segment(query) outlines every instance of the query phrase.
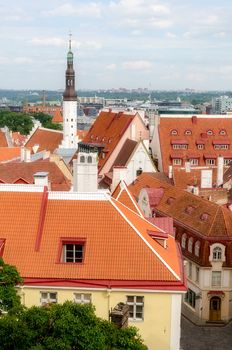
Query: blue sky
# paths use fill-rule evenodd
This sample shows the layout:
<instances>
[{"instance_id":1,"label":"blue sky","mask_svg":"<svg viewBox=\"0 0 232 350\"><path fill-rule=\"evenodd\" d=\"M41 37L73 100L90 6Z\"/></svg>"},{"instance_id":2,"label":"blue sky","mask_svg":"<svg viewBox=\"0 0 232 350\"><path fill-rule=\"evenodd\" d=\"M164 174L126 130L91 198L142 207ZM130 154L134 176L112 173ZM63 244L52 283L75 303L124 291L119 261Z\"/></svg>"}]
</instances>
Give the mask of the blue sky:
<instances>
[{"instance_id":1,"label":"blue sky","mask_svg":"<svg viewBox=\"0 0 232 350\"><path fill-rule=\"evenodd\" d=\"M64 74L69 30L73 35L73 48L77 81L77 89L93 89L126 87L131 88L145 87L153 89L176 89L193 88L202 90L211 89L232 89L232 27L230 23L232 16L232 0L212 0L159 0L101 0L97 1L81 0L28 0L6 1L0 0L0 88L19 89L62 89L64 85Z\"/></svg>"}]
</instances>

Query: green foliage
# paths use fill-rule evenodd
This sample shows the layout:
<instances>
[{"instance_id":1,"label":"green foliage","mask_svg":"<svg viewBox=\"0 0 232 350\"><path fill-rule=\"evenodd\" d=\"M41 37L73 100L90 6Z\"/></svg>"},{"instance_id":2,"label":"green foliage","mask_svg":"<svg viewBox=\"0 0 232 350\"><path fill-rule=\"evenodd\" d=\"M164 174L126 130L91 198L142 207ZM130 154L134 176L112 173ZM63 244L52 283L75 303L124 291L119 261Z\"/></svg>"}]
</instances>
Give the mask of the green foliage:
<instances>
[{"instance_id":1,"label":"green foliage","mask_svg":"<svg viewBox=\"0 0 232 350\"><path fill-rule=\"evenodd\" d=\"M25 113L17 113L9 111L0 111L0 127L4 127L7 126L11 131L15 132L17 131L24 135L26 135L29 133L33 126L33 122L31 117Z\"/></svg>"},{"instance_id":2,"label":"green foliage","mask_svg":"<svg viewBox=\"0 0 232 350\"><path fill-rule=\"evenodd\" d=\"M19 310L21 305L20 301L20 297L19 297L15 288L15 285L22 283L22 280L16 268L15 267L4 263L4 262L1 257L0 260L0 309L4 311L9 311L13 313L18 311Z\"/></svg>"},{"instance_id":3,"label":"green foliage","mask_svg":"<svg viewBox=\"0 0 232 350\"><path fill-rule=\"evenodd\" d=\"M43 127L51 129L60 130L62 130L62 126L59 124L53 123L52 121L52 117L51 115L40 112L36 113L33 113L33 115L34 119L39 120Z\"/></svg>"},{"instance_id":4,"label":"green foliage","mask_svg":"<svg viewBox=\"0 0 232 350\"><path fill-rule=\"evenodd\" d=\"M70 302L66 302L62 305L58 304L54 304L44 307L33 307L29 309L25 309L15 317L14 315L6 314L0 318L0 328L1 350L27 350L73 350L75 349L82 350L146 350L147 349L139 337L135 328L131 327L124 329L119 329L109 322L101 319L95 315L93 306L89 305L81 305Z\"/></svg>"}]
</instances>

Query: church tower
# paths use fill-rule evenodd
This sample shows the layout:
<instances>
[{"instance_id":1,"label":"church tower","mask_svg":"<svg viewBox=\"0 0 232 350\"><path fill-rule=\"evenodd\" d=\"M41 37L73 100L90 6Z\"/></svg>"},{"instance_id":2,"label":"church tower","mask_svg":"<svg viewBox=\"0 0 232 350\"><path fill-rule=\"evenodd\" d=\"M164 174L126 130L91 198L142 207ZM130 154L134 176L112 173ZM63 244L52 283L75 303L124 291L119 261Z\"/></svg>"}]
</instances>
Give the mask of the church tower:
<instances>
[{"instance_id":1,"label":"church tower","mask_svg":"<svg viewBox=\"0 0 232 350\"><path fill-rule=\"evenodd\" d=\"M75 72L73 66L73 55L71 45L71 36L70 34L69 45L69 50L67 56L67 66L65 80L66 84L64 93L63 94L63 137L62 148L66 148L70 149L77 148L77 94L75 90Z\"/></svg>"}]
</instances>

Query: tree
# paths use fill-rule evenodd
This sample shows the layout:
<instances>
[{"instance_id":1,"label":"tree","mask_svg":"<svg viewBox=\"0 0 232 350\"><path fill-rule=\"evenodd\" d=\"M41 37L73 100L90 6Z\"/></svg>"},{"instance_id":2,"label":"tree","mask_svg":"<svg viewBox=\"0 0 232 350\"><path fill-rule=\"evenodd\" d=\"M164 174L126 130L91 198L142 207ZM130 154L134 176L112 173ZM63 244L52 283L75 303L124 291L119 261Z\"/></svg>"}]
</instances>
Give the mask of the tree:
<instances>
[{"instance_id":1,"label":"tree","mask_svg":"<svg viewBox=\"0 0 232 350\"><path fill-rule=\"evenodd\" d=\"M18 316L7 314L0 318L0 329L1 349L6 350L10 349L15 350L22 350L26 349L35 350L72 350L76 349L81 350L143 350L148 349L143 343L135 328L131 327L123 329L119 329L109 322L101 319L96 316L92 305L81 305L66 301L63 305L59 304L53 304L43 307L34 307L23 310Z\"/></svg>"},{"instance_id":2,"label":"tree","mask_svg":"<svg viewBox=\"0 0 232 350\"><path fill-rule=\"evenodd\" d=\"M3 127L7 126L11 131L15 132L17 131L24 135L30 134L29 133L33 126L33 122L31 117L25 113L17 113L9 111L0 111L0 127Z\"/></svg>"},{"instance_id":3,"label":"tree","mask_svg":"<svg viewBox=\"0 0 232 350\"><path fill-rule=\"evenodd\" d=\"M62 130L62 126L59 124L53 123L52 121L52 117L51 115L40 112L36 113L33 113L33 115L34 119L39 120L41 122L42 126L46 128L58 130Z\"/></svg>"},{"instance_id":4,"label":"tree","mask_svg":"<svg viewBox=\"0 0 232 350\"><path fill-rule=\"evenodd\" d=\"M19 274L16 268L15 267L4 263L3 259L1 257L0 260L0 310L7 312L15 313L15 312L19 310L21 306L20 299L20 298L15 288L16 285L22 283L22 279Z\"/></svg>"}]
</instances>

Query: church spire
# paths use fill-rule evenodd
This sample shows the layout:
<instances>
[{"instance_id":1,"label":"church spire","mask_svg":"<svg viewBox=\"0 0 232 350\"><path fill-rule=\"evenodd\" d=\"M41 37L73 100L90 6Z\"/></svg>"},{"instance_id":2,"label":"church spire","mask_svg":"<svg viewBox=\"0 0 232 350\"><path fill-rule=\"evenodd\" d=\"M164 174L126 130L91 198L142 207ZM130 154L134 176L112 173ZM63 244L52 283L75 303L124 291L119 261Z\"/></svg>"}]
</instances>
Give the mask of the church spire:
<instances>
[{"instance_id":1,"label":"church spire","mask_svg":"<svg viewBox=\"0 0 232 350\"><path fill-rule=\"evenodd\" d=\"M67 60L66 79L66 85L65 90L63 95L63 99L68 101L69 100L75 100L77 99L77 95L75 89L75 72L73 66L73 57L72 46L72 42L71 38L72 34L70 32L69 37L69 50L67 54Z\"/></svg>"}]
</instances>

